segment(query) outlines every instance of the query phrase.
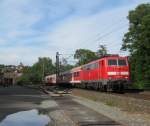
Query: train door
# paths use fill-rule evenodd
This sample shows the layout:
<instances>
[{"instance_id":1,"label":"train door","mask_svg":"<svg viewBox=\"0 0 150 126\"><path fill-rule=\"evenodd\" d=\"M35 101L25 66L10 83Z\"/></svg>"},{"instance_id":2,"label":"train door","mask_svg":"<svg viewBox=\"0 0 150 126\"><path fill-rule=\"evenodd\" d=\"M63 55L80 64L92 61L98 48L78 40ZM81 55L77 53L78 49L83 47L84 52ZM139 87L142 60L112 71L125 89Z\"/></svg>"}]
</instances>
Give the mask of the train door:
<instances>
[{"instance_id":1,"label":"train door","mask_svg":"<svg viewBox=\"0 0 150 126\"><path fill-rule=\"evenodd\" d=\"M104 79L104 60L101 60L100 63L100 79Z\"/></svg>"}]
</instances>

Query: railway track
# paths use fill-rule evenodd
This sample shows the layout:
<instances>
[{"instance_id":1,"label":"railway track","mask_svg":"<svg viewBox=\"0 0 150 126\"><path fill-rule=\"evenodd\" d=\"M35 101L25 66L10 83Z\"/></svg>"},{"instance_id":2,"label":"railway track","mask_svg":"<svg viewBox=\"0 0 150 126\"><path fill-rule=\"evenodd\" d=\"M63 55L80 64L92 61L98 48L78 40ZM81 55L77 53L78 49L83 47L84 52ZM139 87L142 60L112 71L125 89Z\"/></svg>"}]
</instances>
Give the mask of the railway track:
<instances>
[{"instance_id":1,"label":"railway track","mask_svg":"<svg viewBox=\"0 0 150 126\"><path fill-rule=\"evenodd\" d=\"M83 90L87 90L91 92L98 92L102 93L106 94L104 93L108 94L117 95L115 96L129 97L137 99L145 100L149 100L150 102L150 91L146 91L138 89L128 89L123 92L103 92L90 89L81 89ZM77 87L76 90L78 90Z\"/></svg>"},{"instance_id":2,"label":"railway track","mask_svg":"<svg viewBox=\"0 0 150 126\"><path fill-rule=\"evenodd\" d=\"M126 92L122 94L116 93L112 93L113 95L117 95L126 97L130 97L138 99L147 100L149 100L150 102L150 91L134 92L132 92L124 91Z\"/></svg>"},{"instance_id":3,"label":"railway track","mask_svg":"<svg viewBox=\"0 0 150 126\"><path fill-rule=\"evenodd\" d=\"M110 94L123 97L129 97L137 99L145 100L149 100L150 102L150 91L146 91L138 89L128 89L123 92L124 93L112 92L103 92L90 89L81 89L83 90L90 91L90 93L93 92L97 92L106 94ZM49 86L47 86L44 88L52 91L61 91L59 90L64 91L68 90L69 89L65 88L60 87L62 88L54 86L53 87ZM77 88L73 88L70 90L75 90L73 89L77 90L80 90L81 92L81 90Z\"/></svg>"}]
</instances>

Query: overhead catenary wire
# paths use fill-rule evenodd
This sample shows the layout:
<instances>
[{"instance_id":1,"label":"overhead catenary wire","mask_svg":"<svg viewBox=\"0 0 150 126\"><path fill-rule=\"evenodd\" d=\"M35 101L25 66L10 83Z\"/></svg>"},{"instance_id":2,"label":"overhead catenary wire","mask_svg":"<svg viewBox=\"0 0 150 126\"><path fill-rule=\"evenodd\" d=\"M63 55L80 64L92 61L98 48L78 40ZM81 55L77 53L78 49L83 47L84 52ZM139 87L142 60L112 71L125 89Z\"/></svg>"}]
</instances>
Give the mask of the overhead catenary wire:
<instances>
[{"instance_id":1,"label":"overhead catenary wire","mask_svg":"<svg viewBox=\"0 0 150 126\"><path fill-rule=\"evenodd\" d=\"M119 24L117 23L118 21L120 25L120 21L121 23L125 18L124 17L122 18L115 23L113 26L113 28L112 27L106 28L108 27L104 28L109 32L105 32L105 33L101 35L101 33L97 33L94 37L91 37L91 39L86 40L88 41L84 41L84 43L86 42L89 41L93 41L98 42L103 38L107 36L111 36L110 35L119 31L127 26L127 24L126 24L122 26L121 24L121 27L116 27L118 28L115 27L114 29L114 25L115 26ZM71 58L71 57L75 55L73 54L61 54L64 55L69 55L69 56L65 58L67 60ZM116 46L114 45L118 45L118 43L112 44L111 42L111 45ZM85 48L87 47L87 44L84 44L86 47ZM110 31L107 29L112 29ZM108 42L107 44L109 44Z\"/></svg>"},{"instance_id":2,"label":"overhead catenary wire","mask_svg":"<svg viewBox=\"0 0 150 126\"><path fill-rule=\"evenodd\" d=\"M117 26L121 23L119 19L119 21L115 23L113 23L113 25L112 29L111 27L104 29L102 30L105 31L109 31L109 28L110 28L111 31L114 30L115 27L114 26ZM101 33L99 33L95 36L97 37L101 36ZM105 32L104 34L106 34ZM118 24L118 22L119 22L119 23ZM122 27L122 24L121 25ZM111 26L112 26L112 25L111 24Z\"/></svg>"},{"instance_id":3,"label":"overhead catenary wire","mask_svg":"<svg viewBox=\"0 0 150 126\"><path fill-rule=\"evenodd\" d=\"M115 31L117 31L117 32L121 30L127 26L127 24L126 24L122 26L112 30L106 33L101 36L100 36L95 40L98 41L103 38L111 34Z\"/></svg>"},{"instance_id":4,"label":"overhead catenary wire","mask_svg":"<svg viewBox=\"0 0 150 126\"><path fill-rule=\"evenodd\" d=\"M115 33L118 32L124 28L127 28L127 24L124 25L118 28L112 30L106 33L101 35L102 36L97 36L99 37L95 38L95 40L92 40L95 42L97 42L97 44L101 45L98 43L101 39L103 39L105 37L110 36L110 35ZM90 47L88 45L90 44L86 45L88 44L84 44L84 48ZM92 41L91 41L91 42L92 42Z\"/></svg>"},{"instance_id":5,"label":"overhead catenary wire","mask_svg":"<svg viewBox=\"0 0 150 126\"><path fill-rule=\"evenodd\" d=\"M120 24L120 22L122 22L125 19L124 17L119 20L117 22L112 25L108 27L105 27L105 29L101 30L104 31L104 34L101 34L101 32L96 34L97 34L91 37L92 37L84 41L81 42L81 43L84 43L84 47L87 47L87 44L85 44L85 43L87 43L87 42L93 42L93 41L96 41L99 37L104 36L104 37L106 36L113 33L108 33L107 31L109 31L109 32L113 32L114 30L118 30L118 29L116 29L116 27L113 27L117 25L118 26L118 24ZM109 29L111 29L110 31ZM122 26L122 23L121 26ZM106 35L106 34L108 34ZM102 38L104 38L102 37ZM123 19L123 20L122 19ZM118 23L119 22L119 23ZM127 24L126 24L127 25ZM120 27L119 27L120 28ZM114 29L115 28L115 29ZM106 31L106 32L105 32ZM105 35L105 36L104 36Z\"/></svg>"},{"instance_id":6,"label":"overhead catenary wire","mask_svg":"<svg viewBox=\"0 0 150 126\"><path fill-rule=\"evenodd\" d=\"M124 28L126 28L127 24L124 25L120 27L116 27L118 28L113 29L110 31L102 35L95 39L97 40L94 41L98 42L103 38L107 36L111 36L110 35L119 31L123 29ZM108 46L106 45L111 44L111 46L117 46L118 45L118 41L117 43L107 43L104 45ZM71 57L75 55L73 54L62 54L65 55L70 55L66 58L65 59L67 60ZM75 60L74 62L76 62ZM114 33L114 31L115 31L115 32ZM100 44L99 43L99 45L100 45ZM119 53L120 53L120 52L119 51ZM122 53L123 53L123 52L122 51Z\"/></svg>"},{"instance_id":7,"label":"overhead catenary wire","mask_svg":"<svg viewBox=\"0 0 150 126\"><path fill-rule=\"evenodd\" d=\"M64 59L68 62L66 63L70 62L74 63L78 62L74 60L75 61L71 61L74 59L68 60L73 57L74 57L74 54L67 54L67 58L66 56L65 58L64 55L66 55L66 54L61 54L61 60L60 58L61 61L59 62L63 63Z\"/></svg>"},{"instance_id":8,"label":"overhead catenary wire","mask_svg":"<svg viewBox=\"0 0 150 126\"><path fill-rule=\"evenodd\" d=\"M125 28L127 28L127 24L126 24L122 26L112 30L98 37L95 41L96 43L97 41L97 44L101 45L99 44L100 40L102 40L104 38L113 34L120 31L121 30ZM106 43L109 44L113 44L111 43Z\"/></svg>"},{"instance_id":9,"label":"overhead catenary wire","mask_svg":"<svg viewBox=\"0 0 150 126\"><path fill-rule=\"evenodd\" d=\"M101 35L101 32L100 32L95 35L91 37L84 41L83 42L83 43L88 41L96 37L97 36ZM116 21L117 22L114 22L113 26L114 26L117 24L118 26L118 23L122 22L125 18L123 16L121 19ZM108 25L103 29L101 30L105 31L111 28L112 26L112 25L108 24L110 25Z\"/></svg>"}]
</instances>

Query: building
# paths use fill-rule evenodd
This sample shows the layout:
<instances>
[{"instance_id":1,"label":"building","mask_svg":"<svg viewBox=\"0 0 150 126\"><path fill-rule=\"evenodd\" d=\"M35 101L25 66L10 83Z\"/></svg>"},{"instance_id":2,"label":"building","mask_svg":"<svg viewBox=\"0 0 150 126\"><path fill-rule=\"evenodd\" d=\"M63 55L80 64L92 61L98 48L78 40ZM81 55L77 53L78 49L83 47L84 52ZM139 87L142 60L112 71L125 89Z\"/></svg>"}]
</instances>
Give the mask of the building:
<instances>
[{"instance_id":1,"label":"building","mask_svg":"<svg viewBox=\"0 0 150 126\"><path fill-rule=\"evenodd\" d=\"M5 85L3 86L8 85L15 85L17 81L18 78L22 75L22 71L24 67L22 63L21 63L17 66L12 65L6 66L4 67L2 71L1 69L0 76L0 85Z\"/></svg>"}]
</instances>

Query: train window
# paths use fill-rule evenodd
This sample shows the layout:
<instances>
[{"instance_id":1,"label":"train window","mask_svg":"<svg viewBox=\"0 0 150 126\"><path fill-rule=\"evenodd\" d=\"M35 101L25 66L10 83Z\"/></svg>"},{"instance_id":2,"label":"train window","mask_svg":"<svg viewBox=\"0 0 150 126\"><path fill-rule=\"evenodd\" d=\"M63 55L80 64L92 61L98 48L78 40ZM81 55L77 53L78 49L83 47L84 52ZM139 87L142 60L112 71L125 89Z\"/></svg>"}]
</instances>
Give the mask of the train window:
<instances>
[{"instance_id":1,"label":"train window","mask_svg":"<svg viewBox=\"0 0 150 126\"><path fill-rule=\"evenodd\" d=\"M74 77L78 77L79 76L79 72L74 72Z\"/></svg>"},{"instance_id":2,"label":"train window","mask_svg":"<svg viewBox=\"0 0 150 126\"><path fill-rule=\"evenodd\" d=\"M113 59L109 59L111 60L108 60L108 64L109 66L116 65L117 65L117 60Z\"/></svg>"},{"instance_id":3,"label":"train window","mask_svg":"<svg viewBox=\"0 0 150 126\"><path fill-rule=\"evenodd\" d=\"M86 64L85 69L86 70L88 70L88 66Z\"/></svg>"},{"instance_id":4,"label":"train window","mask_svg":"<svg viewBox=\"0 0 150 126\"><path fill-rule=\"evenodd\" d=\"M82 69L85 70L89 70L96 69L100 66L99 65L98 63L92 63L94 64L89 64L83 67Z\"/></svg>"},{"instance_id":5,"label":"train window","mask_svg":"<svg viewBox=\"0 0 150 126\"><path fill-rule=\"evenodd\" d=\"M121 66L126 66L127 64L126 65L126 60L118 60L118 65Z\"/></svg>"},{"instance_id":6,"label":"train window","mask_svg":"<svg viewBox=\"0 0 150 126\"><path fill-rule=\"evenodd\" d=\"M92 68L90 69L95 69L95 64L96 63L92 64Z\"/></svg>"},{"instance_id":7,"label":"train window","mask_svg":"<svg viewBox=\"0 0 150 126\"><path fill-rule=\"evenodd\" d=\"M93 69L94 69L98 68L98 63L92 63L94 64L89 64L88 66L88 70Z\"/></svg>"},{"instance_id":8,"label":"train window","mask_svg":"<svg viewBox=\"0 0 150 126\"><path fill-rule=\"evenodd\" d=\"M92 64L90 64L87 66L87 70L90 70L92 68Z\"/></svg>"},{"instance_id":9,"label":"train window","mask_svg":"<svg viewBox=\"0 0 150 126\"><path fill-rule=\"evenodd\" d=\"M84 65L84 70L90 70L91 69L91 65L89 64L85 66Z\"/></svg>"},{"instance_id":10,"label":"train window","mask_svg":"<svg viewBox=\"0 0 150 126\"><path fill-rule=\"evenodd\" d=\"M87 70L88 66L87 65L83 67L83 70Z\"/></svg>"},{"instance_id":11,"label":"train window","mask_svg":"<svg viewBox=\"0 0 150 126\"><path fill-rule=\"evenodd\" d=\"M95 63L95 69L97 69L99 65L97 64L99 63Z\"/></svg>"},{"instance_id":12,"label":"train window","mask_svg":"<svg viewBox=\"0 0 150 126\"><path fill-rule=\"evenodd\" d=\"M95 62L92 66L92 69L95 69L96 68L96 64Z\"/></svg>"},{"instance_id":13,"label":"train window","mask_svg":"<svg viewBox=\"0 0 150 126\"><path fill-rule=\"evenodd\" d=\"M95 64L91 64L90 67L90 69L94 69L95 65L94 67Z\"/></svg>"},{"instance_id":14,"label":"train window","mask_svg":"<svg viewBox=\"0 0 150 126\"><path fill-rule=\"evenodd\" d=\"M79 72L77 72L77 77L79 77Z\"/></svg>"}]
</instances>

